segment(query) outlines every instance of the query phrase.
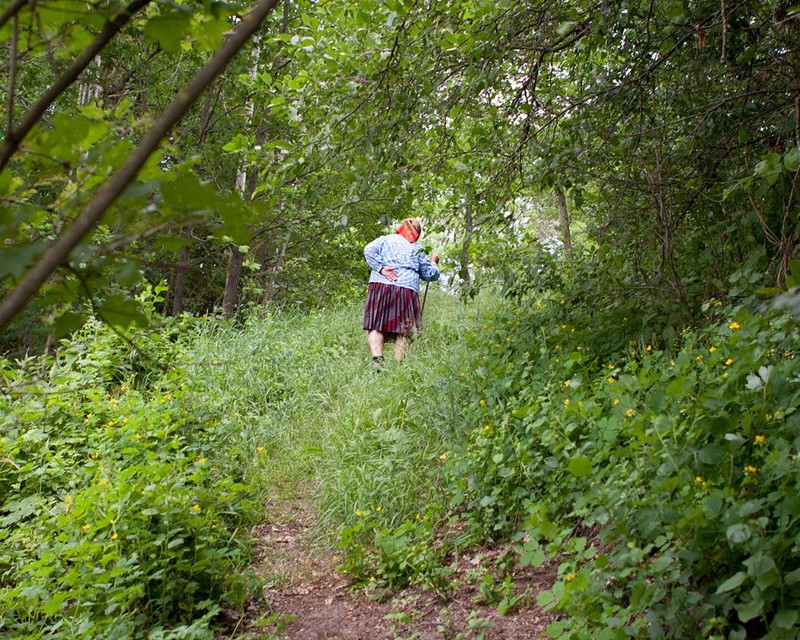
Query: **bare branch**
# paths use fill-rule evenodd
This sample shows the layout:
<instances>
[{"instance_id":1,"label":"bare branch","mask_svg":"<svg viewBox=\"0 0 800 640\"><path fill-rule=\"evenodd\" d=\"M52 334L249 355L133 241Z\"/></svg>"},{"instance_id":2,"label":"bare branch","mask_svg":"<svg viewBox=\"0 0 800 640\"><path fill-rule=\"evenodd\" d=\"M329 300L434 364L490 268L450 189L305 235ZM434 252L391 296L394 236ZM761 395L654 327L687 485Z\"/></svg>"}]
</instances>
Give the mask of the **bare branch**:
<instances>
[{"instance_id":1,"label":"bare branch","mask_svg":"<svg viewBox=\"0 0 800 640\"><path fill-rule=\"evenodd\" d=\"M24 5L30 1L28 0L17 0L12 3L0 17L0 28L2 28L12 17L16 18L17 15Z\"/></svg>"},{"instance_id":2,"label":"bare branch","mask_svg":"<svg viewBox=\"0 0 800 640\"><path fill-rule=\"evenodd\" d=\"M0 328L4 327L15 316L46 281L57 267L65 261L70 253L93 228L104 213L136 176L141 168L173 126L178 122L207 87L224 69L233 57L258 29L266 17L280 0L262 0L251 12L244 16L234 32L184 90L180 91L141 141L140 145L121 168L107 180L86 208L51 246L42 258L35 264L18 285L0 305Z\"/></svg>"},{"instance_id":3,"label":"bare branch","mask_svg":"<svg viewBox=\"0 0 800 640\"><path fill-rule=\"evenodd\" d=\"M0 173L6 167L11 157L29 132L55 101L80 75L95 57L130 20L134 14L148 4L152 0L133 0L123 11L105 25L103 29L94 40L73 62L25 115L17 126L12 129L10 122L8 134L0 149ZM13 85L11 89L13 98Z\"/></svg>"}]
</instances>

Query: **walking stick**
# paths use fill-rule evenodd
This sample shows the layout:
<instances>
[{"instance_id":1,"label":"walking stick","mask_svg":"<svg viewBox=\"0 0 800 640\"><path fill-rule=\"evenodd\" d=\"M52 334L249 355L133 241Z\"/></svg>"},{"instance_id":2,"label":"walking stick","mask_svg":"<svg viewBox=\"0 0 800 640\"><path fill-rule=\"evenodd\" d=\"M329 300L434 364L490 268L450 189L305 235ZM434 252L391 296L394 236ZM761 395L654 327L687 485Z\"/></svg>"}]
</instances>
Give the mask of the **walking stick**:
<instances>
[{"instance_id":1,"label":"walking stick","mask_svg":"<svg viewBox=\"0 0 800 640\"><path fill-rule=\"evenodd\" d=\"M426 281L425 285L425 289L420 313L420 319L424 313L425 303L428 291L429 281Z\"/></svg>"}]
</instances>

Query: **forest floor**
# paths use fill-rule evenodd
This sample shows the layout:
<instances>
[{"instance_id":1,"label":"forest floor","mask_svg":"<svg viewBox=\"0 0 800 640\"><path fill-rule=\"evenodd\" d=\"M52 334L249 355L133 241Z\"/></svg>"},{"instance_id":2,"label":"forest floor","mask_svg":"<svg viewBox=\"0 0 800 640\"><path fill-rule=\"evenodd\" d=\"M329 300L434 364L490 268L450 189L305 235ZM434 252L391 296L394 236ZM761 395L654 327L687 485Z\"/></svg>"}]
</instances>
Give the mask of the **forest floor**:
<instances>
[{"instance_id":1,"label":"forest floor","mask_svg":"<svg viewBox=\"0 0 800 640\"><path fill-rule=\"evenodd\" d=\"M520 597L520 605L506 615L500 615L495 607L480 603L480 581L474 577L483 573L483 568L492 566L501 549L479 549L460 555L453 579L453 590L445 595L417 587L386 593L353 587L351 580L336 569L337 550L320 538L313 500L304 491L290 499L276 498L266 505L270 519L252 532L257 544L252 570L265 581L263 602L250 602L243 618L233 623L237 628L229 637L238 638L304 640L436 640L463 639L528 640L546 637L544 632L555 616L539 609L535 603L538 592L553 586L557 567L551 564L538 568L516 566L511 575L516 596Z\"/></svg>"}]
</instances>

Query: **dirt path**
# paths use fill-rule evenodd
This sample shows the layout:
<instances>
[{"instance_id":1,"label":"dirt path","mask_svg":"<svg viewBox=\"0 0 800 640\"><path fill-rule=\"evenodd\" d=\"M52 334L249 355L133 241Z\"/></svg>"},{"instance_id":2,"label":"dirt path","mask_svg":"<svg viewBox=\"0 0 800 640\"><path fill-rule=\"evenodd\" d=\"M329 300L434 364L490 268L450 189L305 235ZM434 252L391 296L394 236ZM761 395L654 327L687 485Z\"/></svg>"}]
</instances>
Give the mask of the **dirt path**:
<instances>
[{"instance_id":1,"label":"dirt path","mask_svg":"<svg viewBox=\"0 0 800 640\"><path fill-rule=\"evenodd\" d=\"M460 556L452 593L445 599L430 591L414 588L394 593L378 602L363 591L353 591L347 577L336 571L335 550L315 540L316 515L309 499L302 496L290 502L276 500L267 505L270 521L253 531L258 542L253 570L266 581L265 602L251 604L244 619L238 622L235 632L219 638L243 638L305 640L433 640L478 639L529 640L545 637L544 631L554 617L535 606L536 593L551 586L555 578L555 567L516 568L512 575L516 594L522 596L520 606L507 616L498 615L496 607L478 604L481 580L491 568L499 552L484 550Z\"/></svg>"}]
</instances>

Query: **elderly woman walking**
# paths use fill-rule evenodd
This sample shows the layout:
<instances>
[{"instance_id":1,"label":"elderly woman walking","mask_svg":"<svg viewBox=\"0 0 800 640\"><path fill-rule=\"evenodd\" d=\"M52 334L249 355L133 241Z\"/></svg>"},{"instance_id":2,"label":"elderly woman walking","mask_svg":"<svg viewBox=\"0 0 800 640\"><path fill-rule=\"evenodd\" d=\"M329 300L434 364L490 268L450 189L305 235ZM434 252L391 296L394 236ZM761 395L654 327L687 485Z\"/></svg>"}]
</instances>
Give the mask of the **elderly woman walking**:
<instances>
[{"instance_id":1,"label":"elderly woman walking","mask_svg":"<svg viewBox=\"0 0 800 640\"><path fill-rule=\"evenodd\" d=\"M422 322L419 296L420 280L431 281L438 280L440 275L438 267L439 256L435 253L428 259L417 243L422 231L420 221L414 218L408 218L400 224L395 233L379 237L367 245L364 250L365 258L371 269L364 315L363 328L368 331L368 344L376 367L380 368L383 362L383 349L385 340L395 340L394 358L400 361L414 334L422 330Z\"/></svg>"}]
</instances>

